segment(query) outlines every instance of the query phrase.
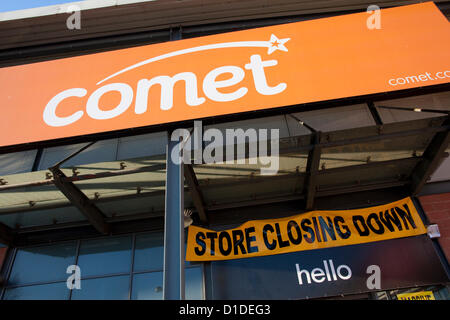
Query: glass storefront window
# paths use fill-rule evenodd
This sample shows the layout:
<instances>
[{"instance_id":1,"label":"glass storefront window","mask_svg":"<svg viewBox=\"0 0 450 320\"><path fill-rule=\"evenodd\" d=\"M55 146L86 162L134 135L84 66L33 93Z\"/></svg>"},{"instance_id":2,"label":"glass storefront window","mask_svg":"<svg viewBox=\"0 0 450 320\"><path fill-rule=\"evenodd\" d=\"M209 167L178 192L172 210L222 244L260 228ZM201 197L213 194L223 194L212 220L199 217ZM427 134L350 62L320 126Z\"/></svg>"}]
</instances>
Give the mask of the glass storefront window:
<instances>
[{"instance_id":1,"label":"glass storefront window","mask_svg":"<svg viewBox=\"0 0 450 320\"><path fill-rule=\"evenodd\" d=\"M164 244L163 237L159 236L156 234L143 234L136 236L135 250L134 263L134 271L154 270L163 269L164 248Z\"/></svg>"},{"instance_id":2,"label":"glass storefront window","mask_svg":"<svg viewBox=\"0 0 450 320\"><path fill-rule=\"evenodd\" d=\"M81 241L80 252L78 262L78 264L81 270L82 277L86 277L110 274L126 273L130 272L131 262L131 253L132 239L132 236L112 238L93 240Z\"/></svg>"},{"instance_id":3,"label":"glass storefront window","mask_svg":"<svg viewBox=\"0 0 450 320\"><path fill-rule=\"evenodd\" d=\"M163 283L163 272L152 272L150 273L138 274L134 276L133 282L132 297L133 300L161 300L163 297L163 289L162 291Z\"/></svg>"},{"instance_id":4,"label":"glass storefront window","mask_svg":"<svg viewBox=\"0 0 450 320\"><path fill-rule=\"evenodd\" d=\"M72 291L72 300L127 300L129 297L129 276L108 277L82 280L81 285L81 289Z\"/></svg>"},{"instance_id":5,"label":"glass storefront window","mask_svg":"<svg viewBox=\"0 0 450 320\"><path fill-rule=\"evenodd\" d=\"M159 272L154 272L139 274L135 275L133 280L132 299L135 300L161 300L163 297L163 271ZM203 287L202 272L201 268L187 268L185 271L185 298L188 300L199 300L203 299Z\"/></svg>"},{"instance_id":6,"label":"glass storefront window","mask_svg":"<svg viewBox=\"0 0 450 320\"><path fill-rule=\"evenodd\" d=\"M31 300L45 299L54 300L121 300L134 299L138 300L163 299L163 270L164 248L163 234L152 232L133 235L74 241L61 243L53 245L17 249L8 280L4 289L0 291L0 298L4 299ZM186 262L185 266L186 294L186 299L204 299L203 280L203 273L201 264L190 264ZM80 289L68 289L66 281L73 276L73 271L66 274L67 268L72 265L78 265L80 272Z\"/></svg>"},{"instance_id":7,"label":"glass storefront window","mask_svg":"<svg viewBox=\"0 0 450 320\"><path fill-rule=\"evenodd\" d=\"M25 249L19 249L16 254L14 266L9 280L9 284L14 286L36 282L46 282L62 280L65 281L67 277L66 270L69 265L75 264L76 242L69 242L71 243L66 243L48 246L33 247Z\"/></svg>"},{"instance_id":8,"label":"glass storefront window","mask_svg":"<svg viewBox=\"0 0 450 320\"><path fill-rule=\"evenodd\" d=\"M201 268L189 268L185 270L185 291L186 299L191 300L201 300L203 296L203 287L202 272Z\"/></svg>"},{"instance_id":9,"label":"glass storefront window","mask_svg":"<svg viewBox=\"0 0 450 320\"><path fill-rule=\"evenodd\" d=\"M66 282L61 283L55 283L40 285L35 285L19 287L14 288L6 289L5 294L3 298L5 300L68 300L70 291L66 288Z\"/></svg>"}]
</instances>

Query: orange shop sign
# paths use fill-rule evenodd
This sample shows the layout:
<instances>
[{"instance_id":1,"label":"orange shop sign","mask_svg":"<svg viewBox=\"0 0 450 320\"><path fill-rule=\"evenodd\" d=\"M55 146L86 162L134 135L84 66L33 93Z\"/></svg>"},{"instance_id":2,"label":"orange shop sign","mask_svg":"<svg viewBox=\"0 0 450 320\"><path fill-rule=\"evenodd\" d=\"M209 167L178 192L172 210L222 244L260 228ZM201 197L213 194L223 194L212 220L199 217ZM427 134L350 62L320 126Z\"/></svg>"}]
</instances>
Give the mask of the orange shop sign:
<instances>
[{"instance_id":1,"label":"orange shop sign","mask_svg":"<svg viewBox=\"0 0 450 320\"><path fill-rule=\"evenodd\" d=\"M447 83L450 79L450 33L449 22L432 2L381 10L381 29L368 30L366 22L368 17L366 12L329 18L274 26L164 43L17 66L0 68L0 95L2 103L2 120L0 146L7 146L119 130L292 105Z\"/></svg>"}]
</instances>

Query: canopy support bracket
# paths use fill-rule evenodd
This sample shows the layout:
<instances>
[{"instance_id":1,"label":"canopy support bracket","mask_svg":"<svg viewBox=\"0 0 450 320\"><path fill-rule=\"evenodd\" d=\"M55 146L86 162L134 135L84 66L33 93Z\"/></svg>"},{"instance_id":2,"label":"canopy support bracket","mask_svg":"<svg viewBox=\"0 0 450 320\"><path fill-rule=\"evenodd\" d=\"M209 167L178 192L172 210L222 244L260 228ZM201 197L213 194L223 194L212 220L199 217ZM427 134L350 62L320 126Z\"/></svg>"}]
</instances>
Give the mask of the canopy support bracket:
<instances>
[{"instance_id":1,"label":"canopy support bracket","mask_svg":"<svg viewBox=\"0 0 450 320\"><path fill-rule=\"evenodd\" d=\"M82 191L78 189L74 183L66 181L64 180L68 177L57 167L52 167L48 169L52 172L55 186L59 189L74 206L78 208L81 212L96 229L98 231L103 234L110 234L110 228L109 224L105 221L103 213L96 206Z\"/></svg>"},{"instance_id":2,"label":"canopy support bracket","mask_svg":"<svg viewBox=\"0 0 450 320\"><path fill-rule=\"evenodd\" d=\"M423 154L422 158L423 160L414 168L413 173L411 179L411 192L414 196L418 195L421 190L432 174L437 168L445 154L445 151L450 142L450 128L445 131L439 132L436 133L426 149ZM442 126L446 126L450 124L450 118L447 118Z\"/></svg>"}]
</instances>

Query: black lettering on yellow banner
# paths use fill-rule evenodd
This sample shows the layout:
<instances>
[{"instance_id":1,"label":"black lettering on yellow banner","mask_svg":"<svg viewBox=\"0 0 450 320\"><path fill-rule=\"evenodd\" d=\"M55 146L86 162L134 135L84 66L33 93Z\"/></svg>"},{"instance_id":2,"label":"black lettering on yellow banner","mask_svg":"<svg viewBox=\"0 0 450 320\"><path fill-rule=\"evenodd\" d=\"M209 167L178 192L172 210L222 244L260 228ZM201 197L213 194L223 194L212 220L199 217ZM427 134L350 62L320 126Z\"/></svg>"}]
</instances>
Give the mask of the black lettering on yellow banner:
<instances>
[{"instance_id":1,"label":"black lettering on yellow banner","mask_svg":"<svg viewBox=\"0 0 450 320\"><path fill-rule=\"evenodd\" d=\"M411 293L407 293L397 294L398 301L399 300L436 300L432 291L422 291L420 292Z\"/></svg>"},{"instance_id":2,"label":"black lettering on yellow banner","mask_svg":"<svg viewBox=\"0 0 450 320\"><path fill-rule=\"evenodd\" d=\"M418 235L426 233L426 229L411 199L406 198L396 202L381 206L353 210L331 211L313 211L290 217L271 220L261 220L249 221L236 228L222 231L215 231L195 226L189 226L186 256L187 261L201 261L224 260L260 256L357 244L398 238Z\"/></svg>"}]
</instances>

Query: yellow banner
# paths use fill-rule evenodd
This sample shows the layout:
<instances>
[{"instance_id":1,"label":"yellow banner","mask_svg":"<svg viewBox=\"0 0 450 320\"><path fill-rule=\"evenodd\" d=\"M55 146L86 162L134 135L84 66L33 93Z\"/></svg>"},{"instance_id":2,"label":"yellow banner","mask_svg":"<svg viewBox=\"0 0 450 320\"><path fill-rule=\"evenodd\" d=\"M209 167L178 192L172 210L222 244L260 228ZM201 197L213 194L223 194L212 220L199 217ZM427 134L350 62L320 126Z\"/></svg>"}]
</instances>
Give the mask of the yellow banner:
<instances>
[{"instance_id":1,"label":"yellow banner","mask_svg":"<svg viewBox=\"0 0 450 320\"><path fill-rule=\"evenodd\" d=\"M420 291L422 292L409 293L397 294L398 301L399 300L436 300L432 291Z\"/></svg>"},{"instance_id":2,"label":"yellow banner","mask_svg":"<svg viewBox=\"0 0 450 320\"><path fill-rule=\"evenodd\" d=\"M269 255L365 243L424 234L427 231L410 197L386 205L360 209L336 211L312 211L285 218L249 221L236 228L222 231L216 231L194 226L189 226L186 256L186 261L202 261L225 260Z\"/></svg>"}]
</instances>

